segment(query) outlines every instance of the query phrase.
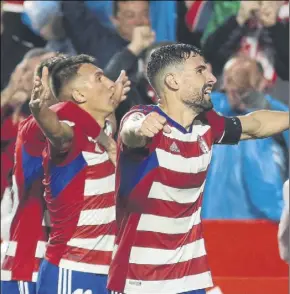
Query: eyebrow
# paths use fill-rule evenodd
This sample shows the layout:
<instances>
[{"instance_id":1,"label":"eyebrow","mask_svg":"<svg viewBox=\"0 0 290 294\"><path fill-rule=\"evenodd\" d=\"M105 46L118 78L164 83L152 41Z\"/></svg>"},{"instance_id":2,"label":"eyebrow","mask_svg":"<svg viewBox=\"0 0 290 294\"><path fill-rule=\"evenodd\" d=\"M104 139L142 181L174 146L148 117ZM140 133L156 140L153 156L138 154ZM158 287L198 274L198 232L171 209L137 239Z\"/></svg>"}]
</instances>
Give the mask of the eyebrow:
<instances>
[{"instance_id":1,"label":"eyebrow","mask_svg":"<svg viewBox=\"0 0 290 294\"><path fill-rule=\"evenodd\" d=\"M105 73L100 69L96 70L97 71L93 74L96 76L102 75Z\"/></svg>"},{"instance_id":2,"label":"eyebrow","mask_svg":"<svg viewBox=\"0 0 290 294\"><path fill-rule=\"evenodd\" d=\"M196 67L195 70L201 70L199 69L205 70L207 67L204 65L200 65Z\"/></svg>"}]
</instances>

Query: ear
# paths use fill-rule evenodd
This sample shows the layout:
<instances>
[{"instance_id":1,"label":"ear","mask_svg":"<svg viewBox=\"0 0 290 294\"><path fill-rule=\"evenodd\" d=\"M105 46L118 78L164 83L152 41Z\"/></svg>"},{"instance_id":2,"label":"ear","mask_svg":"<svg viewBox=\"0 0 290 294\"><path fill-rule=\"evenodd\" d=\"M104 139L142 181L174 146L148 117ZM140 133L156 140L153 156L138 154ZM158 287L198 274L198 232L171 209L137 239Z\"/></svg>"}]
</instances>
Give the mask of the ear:
<instances>
[{"instance_id":1,"label":"ear","mask_svg":"<svg viewBox=\"0 0 290 294\"><path fill-rule=\"evenodd\" d=\"M166 74L165 79L165 83L167 87L174 91L180 90L179 89L179 85L175 75L173 74Z\"/></svg>"},{"instance_id":2,"label":"ear","mask_svg":"<svg viewBox=\"0 0 290 294\"><path fill-rule=\"evenodd\" d=\"M80 92L78 92L80 91L75 89L73 90L72 91L72 96L73 100L79 104L86 102L87 100L84 95Z\"/></svg>"}]
</instances>

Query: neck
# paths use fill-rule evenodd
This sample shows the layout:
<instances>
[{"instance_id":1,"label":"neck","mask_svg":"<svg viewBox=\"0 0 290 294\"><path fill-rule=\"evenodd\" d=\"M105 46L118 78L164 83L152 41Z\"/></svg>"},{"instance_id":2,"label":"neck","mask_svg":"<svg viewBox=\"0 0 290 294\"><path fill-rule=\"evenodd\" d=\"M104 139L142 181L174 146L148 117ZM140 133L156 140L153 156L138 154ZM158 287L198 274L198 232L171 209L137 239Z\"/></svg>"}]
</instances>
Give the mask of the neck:
<instances>
[{"instance_id":1,"label":"neck","mask_svg":"<svg viewBox=\"0 0 290 294\"><path fill-rule=\"evenodd\" d=\"M175 97L170 97L166 96L161 99L159 104L158 106L171 118L186 129L188 129L192 124L193 120L197 117L198 113L197 113L193 110L189 108L183 103L178 99ZM172 103L168 101L177 101L173 103Z\"/></svg>"},{"instance_id":2,"label":"neck","mask_svg":"<svg viewBox=\"0 0 290 294\"><path fill-rule=\"evenodd\" d=\"M100 112L96 111L93 110L88 108L86 104L80 104L79 106L92 116L102 129L104 128L105 124L105 120L107 116L107 115Z\"/></svg>"}]
</instances>

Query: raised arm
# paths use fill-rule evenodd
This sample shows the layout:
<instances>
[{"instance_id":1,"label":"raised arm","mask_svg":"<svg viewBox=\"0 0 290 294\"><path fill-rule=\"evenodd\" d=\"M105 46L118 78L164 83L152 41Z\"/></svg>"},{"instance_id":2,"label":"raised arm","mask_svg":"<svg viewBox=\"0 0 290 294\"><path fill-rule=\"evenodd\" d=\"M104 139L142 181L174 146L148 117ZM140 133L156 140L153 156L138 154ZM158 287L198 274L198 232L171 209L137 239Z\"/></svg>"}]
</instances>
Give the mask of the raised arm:
<instances>
[{"instance_id":1,"label":"raised arm","mask_svg":"<svg viewBox=\"0 0 290 294\"><path fill-rule=\"evenodd\" d=\"M59 150L66 150L70 145L72 141L73 137L73 130L67 123L61 122L58 118L57 114L49 108L50 101L51 95L48 84L48 69L44 66L42 73L42 78L35 76L34 86L31 97L30 107L32 114L39 125L41 129L44 134L49 140L53 147Z\"/></svg>"},{"instance_id":2,"label":"raised arm","mask_svg":"<svg viewBox=\"0 0 290 294\"><path fill-rule=\"evenodd\" d=\"M127 147L132 148L136 148L145 147L148 142L156 135L162 130L167 133L170 133L171 131L169 127L166 123L166 119L157 113L155 112L150 113L146 116L139 112L137 112L130 115L124 122L121 130L120 135L122 141Z\"/></svg>"},{"instance_id":3,"label":"raised arm","mask_svg":"<svg viewBox=\"0 0 290 294\"><path fill-rule=\"evenodd\" d=\"M264 138L269 137L282 132L289 129L289 112L275 111L263 110L259 110L261 111L256 111L244 116L240 116L238 117L241 123L242 129L242 133L241 140L252 139Z\"/></svg>"}]
</instances>

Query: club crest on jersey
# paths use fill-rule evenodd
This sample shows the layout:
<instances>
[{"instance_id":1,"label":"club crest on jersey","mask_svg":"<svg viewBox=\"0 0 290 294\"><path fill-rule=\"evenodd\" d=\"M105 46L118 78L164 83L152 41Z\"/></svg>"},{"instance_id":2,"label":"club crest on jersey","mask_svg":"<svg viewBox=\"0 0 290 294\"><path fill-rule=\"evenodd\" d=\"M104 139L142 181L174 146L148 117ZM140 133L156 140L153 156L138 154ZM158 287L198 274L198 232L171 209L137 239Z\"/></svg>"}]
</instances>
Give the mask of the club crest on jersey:
<instances>
[{"instance_id":1,"label":"club crest on jersey","mask_svg":"<svg viewBox=\"0 0 290 294\"><path fill-rule=\"evenodd\" d=\"M209 153L210 150L206 142L203 137L198 135L197 138L198 143L203 153Z\"/></svg>"}]
</instances>

